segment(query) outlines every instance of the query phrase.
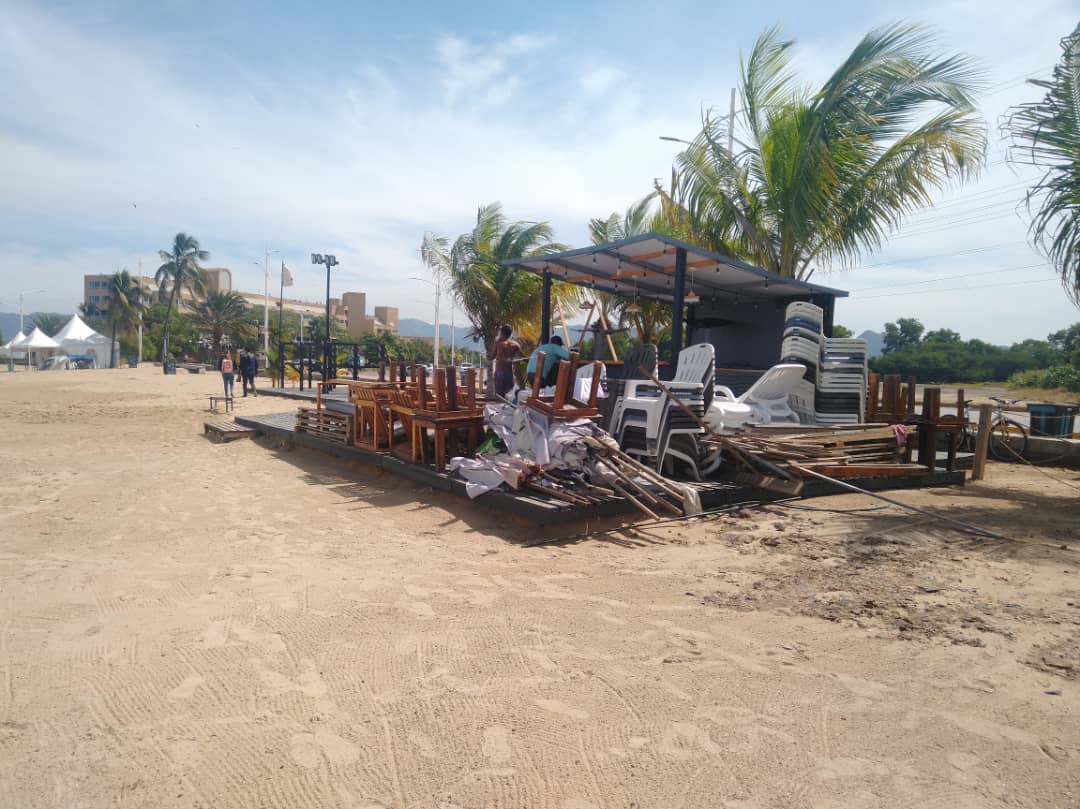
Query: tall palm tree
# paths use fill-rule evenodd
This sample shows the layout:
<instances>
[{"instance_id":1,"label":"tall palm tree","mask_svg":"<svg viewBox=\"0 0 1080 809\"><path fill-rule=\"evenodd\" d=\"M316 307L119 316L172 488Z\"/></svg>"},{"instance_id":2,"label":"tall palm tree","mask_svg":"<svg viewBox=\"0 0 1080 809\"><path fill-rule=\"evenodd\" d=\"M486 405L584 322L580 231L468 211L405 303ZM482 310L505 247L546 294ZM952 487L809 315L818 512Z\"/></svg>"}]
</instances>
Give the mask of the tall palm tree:
<instances>
[{"instance_id":1,"label":"tall palm tree","mask_svg":"<svg viewBox=\"0 0 1080 809\"><path fill-rule=\"evenodd\" d=\"M641 343L654 343L661 332L671 324L671 307L659 301L637 299L632 282L628 286L628 297L594 293L598 309L598 317L609 322L613 314L621 325L628 325L634 328ZM653 192L629 207L622 216L614 212L606 219L591 219L589 223L590 236L593 244L602 244L632 237L655 231L668 232L671 228L662 208L654 211L653 206L657 193Z\"/></svg>"},{"instance_id":2,"label":"tall palm tree","mask_svg":"<svg viewBox=\"0 0 1080 809\"><path fill-rule=\"evenodd\" d=\"M1012 134L1013 144L1009 157L1012 162L1029 164L1044 169L1043 177L1027 192L1028 209L1038 204L1030 227L1034 240L1055 266L1070 297L1080 306L1080 24L1070 35L1062 40L1063 55L1049 80L1031 80L1031 84L1045 90L1047 95L1040 101L1021 105L1013 109L1006 122L1006 130Z\"/></svg>"},{"instance_id":3,"label":"tall palm tree","mask_svg":"<svg viewBox=\"0 0 1080 809\"><path fill-rule=\"evenodd\" d=\"M209 336L215 353L219 351L227 335L233 343L241 342L257 334L257 328L254 324L245 299L239 294L231 292L210 291L205 298L194 305L190 315L193 322L200 331Z\"/></svg>"},{"instance_id":4,"label":"tall palm tree","mask_svg":"<svg viewBox=\"0 0 1080 809\"><path fill-rule=\"evenodd\" d=\"M138 325L147 308L142 300L144 295L141 283L126 270L120 270L109 277L108 288L110 302L106 315L112 330L112 341L111 345L115 345L118 332L122 334L130 334ZM115 353L110 349L110 368L115 367Z\"/></svg>"},{"instance_id":5,"label":"tall palm tree","mask_svg":"<svg viewBox=\"0 0 1080 809\"><path fill-rule=\"evenodd\" d=\"M34 326L50 337L56 334L64 325L67 322L68 318L60 314L38 313L33 316L32 322Z\"/></svg>"},{"instance_id":6,"label":"tall palm tree","mask_svg":"<svg viewBox=\"0 0 1080 809\"><path fill-rule=\"evenodd\" d=\"M428 235L422 248L427 254L424 260L433 268L438 265L448 273L452 293L468 317L476 337L484 342L485 348L490 352L501 325L507 323L528 340L535 341L539 333L542 287L541 277L514 267L504 267L501 262L511 259L554 253L567 248L553 241L553 230L548 223L511 222L504 216L500 202L479 207L476 225L472 231L457 238L447 254L448 240ZM565 289L553 289L553 296L566 295Z\"/></svg>"},{"instance_id":7,"label":"tall palm tree","mask_svg":"<svg viewBox=\"0 0 1080 809\"><path fill-rule=\"evenodd\" d=\"M973 177L983 162L986 133L971 100L980 77L969 57L938 54L926 29L897 23L869 32L817 92L800 85L790 65L793 42L782 39L776 28L763 33L741 65L740 89L742 110L734 133L726 120L704 119L702 130L676 160L672 186L663 193L665 210L681 229L691 231L697 240L720 252L737 255L788 277L805 278L815 263L848 265L877 248L908 214L930 205L932 192Z\"/></svg>"},{"instance_id":8,"label":"tall palm tree","mask_svg":"<svg viewBox=\"0 0 1080 809\"><path fill-rule=\"evenodd\" d=\"M200 248L198 240L193 236L181 232L176 234L171 251L159 250L159 256L162 262L155 275L155 280L162 294L169 289L168 305L169 313L173 309L179 295L186 288L194 297L200 297L205 294L207 286L207 277L199 262L209 260L209 252ZM161 359L163 367L168 356L169 332L169 321L167 312L161 348Z\"/></svg>"}]
</instances>

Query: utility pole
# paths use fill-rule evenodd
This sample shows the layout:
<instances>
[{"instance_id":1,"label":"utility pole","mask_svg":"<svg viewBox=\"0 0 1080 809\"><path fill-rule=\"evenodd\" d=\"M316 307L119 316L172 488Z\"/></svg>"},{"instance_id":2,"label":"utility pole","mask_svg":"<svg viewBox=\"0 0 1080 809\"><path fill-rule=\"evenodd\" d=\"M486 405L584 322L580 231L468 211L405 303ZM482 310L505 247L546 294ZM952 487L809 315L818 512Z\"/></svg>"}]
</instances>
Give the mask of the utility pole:
<instances>
[{"instance_id":1,"label":"utility pole","mask_svg":"<svg viewBox=\"0 0 1080 809\"><path fill-rule=\"evenodd\" d=\"M143 360L143 327L142 298L144 293L142 284L143 280L141 255L138 259L138 276L139 298L140 305L139 310L138 337L138 352L137 361L141 364Z\"/></svg>"},{"instance_id":2,"label":"utility pole","mask_svg":"<svg viewBox=\"0 0 1080 809\"><path fill-rule=\"evenodd\" d=\"M269 273L268 264L269 256L272 252L277 254L277 250L272 250L265 244L264 255L264 325L263 329L264 335L264 354L269 355Z\"/></svg>"}]
</instances>

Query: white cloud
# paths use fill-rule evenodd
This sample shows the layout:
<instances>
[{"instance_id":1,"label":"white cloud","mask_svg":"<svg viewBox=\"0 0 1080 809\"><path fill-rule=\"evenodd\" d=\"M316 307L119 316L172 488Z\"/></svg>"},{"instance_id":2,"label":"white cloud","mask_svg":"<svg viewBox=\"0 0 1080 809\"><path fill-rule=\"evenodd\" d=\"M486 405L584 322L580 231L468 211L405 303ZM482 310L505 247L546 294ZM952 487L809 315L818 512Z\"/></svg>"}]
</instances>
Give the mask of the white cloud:
<instances>
[{"instance_id":1,"label":"white cloud","mask_svg":"<svg viewBox=\"0 0 1080 809\"><path fill-rule=\"evenodd\" d=\"M140 254L147 269L177 229L195 233L213 255L212 264L230 266L239 288L262 290L262 247L269 242L295 268L297 296L321 300L325 278L307 259L308 252L336 252L343 265L335 273L334 290L368 290L371 302L399 306L403 316L430 317L428 286L407 279L424 273L417 251L425 229L453 236L469 228L479 204L501 199L511 218L552 220L561 242L583 243L588 218L620 210L650 191L653 178L667 178L676 146L657 140L659 135L691 136L703 103L725 103L737 63L735 52L711 56L725 69L690 69L676 60L663 75L619 65L624 49L591 52L587 60L567 59L564 41L527 33L479 39L451 32L430 42L430 56L408 66L376 58L335 73L276 74L224 63L209 79L191 70L184 57L106 25L81 25L55 14L16 5L0 25L0 82L10 93L0 119L0 300L39 285L51 291L37 302L43 308L70 311L81 298L81 274L136 266ZM1054 284L971 292L967 299L946 295L842 302L838 318L847 325L878 328L884 320L912 313L972 336L1012 339L1015 331L1038 335L1079 318L1064 309ZM954 251L960 247L1004 241L1000 220L896 242L871 262ZM1030 26L1017 35L1028 62L1018 56L999 80L1055 59L1061 7L1037 0L1052 25ZM986 28L972 35L984 57L1001 53L1012 23L997 25L988 15ZM850 287L884 283L880 268L843 275L817 275L814 280ZM843 54L805 41L811 61L833 66ZM956 261L911 264L910 273L951 274ZM980 188L1016 180L1004 167L997 167ZM1012 300L1024 301L1024 313L985 315ZM1024 225L1010 223L1007 238L1024 242ZM848 48L857 35L846 31L836 39ZM996 100L1003 105L1016 98L1015 88ZM1006 256L987 256L983 267Z\"/></svg>"}]
</instances>

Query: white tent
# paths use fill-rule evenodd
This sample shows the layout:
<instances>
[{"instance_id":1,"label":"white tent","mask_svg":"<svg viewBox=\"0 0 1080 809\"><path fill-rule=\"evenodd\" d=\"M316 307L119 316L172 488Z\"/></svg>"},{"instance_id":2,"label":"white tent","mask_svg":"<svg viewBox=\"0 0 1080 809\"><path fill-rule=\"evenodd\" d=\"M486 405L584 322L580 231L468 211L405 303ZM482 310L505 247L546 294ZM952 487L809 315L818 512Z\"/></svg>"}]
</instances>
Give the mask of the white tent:
<instances>
[{"instance_id":1,"label":"white tent","mask_svg":"<svg viewBox=\"0 0 1080 809\"><path fill-rule=\"evenodd\" d=\"M86 324L78 315L74 315L53 338L68 355L89 355L94 357L96 366L102 368L107 368L110 364L110 342L109 338L98 333Z\"/></svg>"},{"instance_id":2,"label":"white tent","mask_svg":"<svg viewBox=\"0 0 1080 809\"><path fill-rule=\"evenodd\" d=\"M6 353L11 353L17 350L22 343L27 339L27 336L20 330L16 336L3 345L0 349Z\"/></svg>"},{"instance_id":3,"label":"white tent","mask_svg":"<svg viewBox=\"0 0 1080 809\"><path fill-rule=\"evenodd\" d=\"M26 338L23 342L18 345L19 349L27 351L31 356L36 352L38 355L39 359L44 352L53 351L60 348L60 344L52 338L47 335L39 328L35 327L33 331Z\"/></svg>"}]
</instances>

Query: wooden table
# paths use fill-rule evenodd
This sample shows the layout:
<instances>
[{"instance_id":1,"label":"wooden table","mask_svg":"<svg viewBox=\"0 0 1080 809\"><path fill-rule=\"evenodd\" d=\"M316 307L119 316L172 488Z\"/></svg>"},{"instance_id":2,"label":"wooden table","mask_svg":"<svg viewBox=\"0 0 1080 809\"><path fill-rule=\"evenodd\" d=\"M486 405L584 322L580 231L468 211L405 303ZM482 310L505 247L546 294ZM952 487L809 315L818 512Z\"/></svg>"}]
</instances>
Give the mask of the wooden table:
<instances>
[{"instance_id":1,"label":"wooden table","mask_svg":"<svg viewBox=\"0 0 1080 809\"><path fill-rule=\"evenodd\" d=\"M412 459L414 463L425 464L424 451L424 430L431 429L434 435L434 460L436 468L440 472L445 471L447 461L446 442L447 434L453 430L464 430L466 434L466 451L471 452L478 446L484 425L483 411L415 411L412 420Z\"/></svg>"}]
</instances>

